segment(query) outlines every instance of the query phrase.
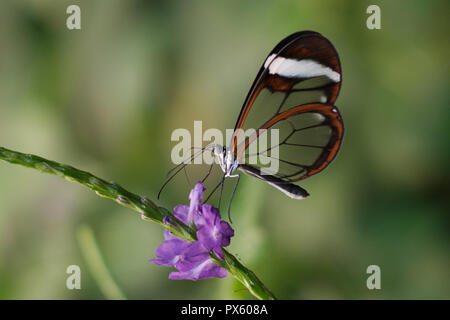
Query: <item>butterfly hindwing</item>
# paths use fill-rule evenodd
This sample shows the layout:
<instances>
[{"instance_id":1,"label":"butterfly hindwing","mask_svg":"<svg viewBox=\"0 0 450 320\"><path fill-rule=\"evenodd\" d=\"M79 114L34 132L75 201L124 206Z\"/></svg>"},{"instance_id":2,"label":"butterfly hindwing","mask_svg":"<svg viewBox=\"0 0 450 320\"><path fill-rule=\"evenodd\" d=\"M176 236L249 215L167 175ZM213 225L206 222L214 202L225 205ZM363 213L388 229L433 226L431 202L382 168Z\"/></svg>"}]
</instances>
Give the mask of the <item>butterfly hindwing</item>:
<instances>
[{"instance_id":1,"label":"butterfly hindwing","mask_svg":"<svg viewBox=\"0 0 450 320\"><path fill-rule=\"evenodd\" d=\"M337 108L333 105L316 103L297 106L278 114L270 119L256 132L238 146L237 153L242 155L245 160L240 162L259 168L262 174L271 175L287 182L294 182L304 179L325 169L337 154L343 137L343 121ZM278 129L278 141L269 143L265 146L258 144L257 152L253 153L249 146L259 140L262 134L268 135L268 130ZM264 167L261 163L268 164L270 159L279 163L277 167Z\"/></svg>"}]
</instances>

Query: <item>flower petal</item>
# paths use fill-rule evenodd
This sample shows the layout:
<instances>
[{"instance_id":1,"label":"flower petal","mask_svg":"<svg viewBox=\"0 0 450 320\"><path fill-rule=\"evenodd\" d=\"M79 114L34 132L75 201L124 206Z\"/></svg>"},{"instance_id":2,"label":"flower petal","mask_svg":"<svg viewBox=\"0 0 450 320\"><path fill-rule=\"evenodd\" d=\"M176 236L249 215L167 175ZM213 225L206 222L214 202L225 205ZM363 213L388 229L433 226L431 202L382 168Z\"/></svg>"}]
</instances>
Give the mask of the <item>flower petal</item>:
<instances>
[{"instance_id":1,"label":"flower petal","mask_svg":"<svg viewBox=\"0 0 450 320\"><path fill-rule=\"evenodd\" d=\"M188 271L194 268L209 258L209 254L205 250L202 244L198 241L189 244L183 251L182 256L177 262L174 266L176 267L179 272Z\"/></svg>"},{"instance_id":2,"label":"flower petal","mask_svg":"<svg viewBox=\"0 0 450 320\"><path fill-rule=\"evenodd\" d=\"M234 231L228 223L224 221L221 221L220 214L218 210L212 206L208 205L202 205L202 216L198 218L196 224L198 228L197 235L198 240L202 243L206 250L210 251L216 248L227 246L230 244L230 238L234 235Z\"/></svg>"},{"instance_id":3,"label":"flower petal","mask_svg":"<svg viewBox=\"0 0 450 320\"><path fill-rule=\"evenodd\" d=\"M222 239L221 246L228 246L230 243L230 238L234 236L234 231L227 221L220 221L219 226L219 231L222 235Z\"/></svg>"},{"instance_id":4,"label":"flower petal","mask_svg":"<svg viewBox=\"0 0 450 320\"><path fill-rule=\"evenodd\" d=\"M202 199L203 201L203 193L205 189L202 183L201 182L197 182L196 186L191 191L189 196L190 202L189 210L187 218L187 224L189 225L195 221L195 216L199 215Z\"/></svg>"},{"instance_id":5,"label":"flower petal","mask_svg":"<svg viewBox=\"0 0 450 320\"><path fill-rule=\"evenodd\" d=\"M174 216L181 221L186 224L190 224L188 222L189 206L185 205L179 205L174 208Z\"/></svg>"},{"instance_id":6,"label":"flower petal","mask_svg":"<svg viewBox=\"0 0 450 320\"><path fill-rule=\"evenodd\" d=\"M181 280L183 279L196 281L200 279L205 279L215 277L221 278L226 277L228 273L227 270L221 267L216 264L209 258L198 265L194 268L184 272L173 272L169 274L169 279L174 280Z\"/></svg>"},{"instance_id":7,"label":"flower petal","mask_svg":"<svg viewBox=\"0 0 450 320\"><path fill-rule=\"evenodd\" d=\"M199 228L204 225L207 224L211 225L215 223L221 219L218 209L213 206L208 204L205 204L201 206L200 214L196 216L194 221L197 228Z\"/></svg>"},{"instance_id":8,"label":"flower petal","mask_svg":"<svg viewBox=\"0 0 450 320\"><path fill-rule=\"evenodd\" d=\"M177 261L179 260L180 256L189 244L190 243L186 241L181 239L170 239L172 240L167 240L162 243L156 250L156 255L159 259L150 259L149 261L156 264L160 265L169 266L174 266Z\"/></svg>"},{"instance_id":9,"label":"flower petal","mask_svg":"<svg viewBox=\"0 0 450 320\"><path fill-rule=\"evenodd\" d=\"M222 247L215 247L213 250L213 251L216 255L219 258L223 260L224 260L223 252L222 251Z\"/></svg>"},{"instance_id":10,"label":"flower petal","mask_svg":"<svg viewBox=\"0 0 450 320\"><path fill-rule=\"evenodd\" d=\"M197 232L197 237L199 241L204 247L207 251L211 250L215 247L220 246L220 241L217 240L214 236L212 228L206 225L202 226Z\"/></svg>"}]
</instances>

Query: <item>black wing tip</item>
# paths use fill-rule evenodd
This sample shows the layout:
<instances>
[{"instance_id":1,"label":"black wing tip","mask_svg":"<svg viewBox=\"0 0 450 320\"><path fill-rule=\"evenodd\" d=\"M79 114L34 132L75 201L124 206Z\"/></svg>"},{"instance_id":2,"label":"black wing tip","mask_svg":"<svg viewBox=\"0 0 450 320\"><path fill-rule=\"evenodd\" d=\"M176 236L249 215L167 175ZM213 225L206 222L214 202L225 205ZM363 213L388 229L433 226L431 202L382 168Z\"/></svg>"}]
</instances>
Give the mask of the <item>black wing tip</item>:
<instances>
[{"instance_id":1,"label":"black wing tip","mask_svg":"<svg viewBox=\"0 0 450 320\"><path fill-rule=\"evenodd\" d=\"M291 193L295 194L295 199L303 199L311 195L304 189L296 185L293 186L296 186L295 191Z\"/></svg>"}]
</instances>

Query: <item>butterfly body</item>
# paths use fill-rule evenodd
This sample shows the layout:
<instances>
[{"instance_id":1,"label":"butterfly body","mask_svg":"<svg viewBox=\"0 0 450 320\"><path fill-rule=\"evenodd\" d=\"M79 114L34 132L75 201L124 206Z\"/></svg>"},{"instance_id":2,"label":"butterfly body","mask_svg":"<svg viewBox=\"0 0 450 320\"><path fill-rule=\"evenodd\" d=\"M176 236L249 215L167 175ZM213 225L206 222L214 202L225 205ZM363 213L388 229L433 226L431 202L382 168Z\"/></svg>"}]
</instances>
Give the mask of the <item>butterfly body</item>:
<instances>
[{"instance_id":1,"label":"butterfly body","mask_svg":"<svg viewBox=\"0 0 450 320\"><path fill-rule=\"evenodd\" d=\"M254 167L239 163L237 159L235 159L234 154L231 149L217 144L212 146L213 153L224 174L224 178L235 178L240 176L234 173L238 170L248 175L255 177L264 181L278 189L293 199L303 199L309 195L306 190L294 184L286 182L271 175L264 175L257 171Z\"/></svg>"},{"instance_id":2,"label":"butterfly body","mask_svg":"<svg viewBox=\"0 0 450 320\"><path fill-rule=\"evenodd\" d=\"M234 173L238 167L240 165L239 164L236 158L235 160L234 154L231 149L217 144L213 146L213 153L223 172L225 177L235 177Z\"/></svg>"}]
</instances>

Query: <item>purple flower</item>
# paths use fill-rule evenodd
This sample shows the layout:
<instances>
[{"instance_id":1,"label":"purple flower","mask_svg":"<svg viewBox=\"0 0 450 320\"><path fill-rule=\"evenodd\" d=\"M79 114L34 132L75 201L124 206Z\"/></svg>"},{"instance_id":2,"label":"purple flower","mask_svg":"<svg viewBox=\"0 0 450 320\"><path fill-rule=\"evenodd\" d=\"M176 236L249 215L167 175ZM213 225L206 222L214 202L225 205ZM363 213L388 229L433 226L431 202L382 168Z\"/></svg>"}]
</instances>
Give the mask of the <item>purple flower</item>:
<instances>
[{"instance_id":1,"label":"purple flower","mask_svg":"<svg viewBox=\"0 0 450 320\"><path fill-rule=\"evenodd\" d=\"M209 278L216 277L222 278L226 277L228 273L227 270L219 266L213 262L211 258L208 258L203 261L193 268L184 272L173 272L169 274L169 279L174 280L184 280L182 279L192 280L196 281L196 280Z\"/></svg>"},{"instance_id":2,"label":"purple flower","mask_svg":"<svg viewBox=\"0 0 450 320\"><path fill-rule=\"evenodd\" d=\"M213 250L221 259L223 259L222 250L221 248L230 245L230 238L234 235L234 231L228 223L224 221L221 221L219 211L211 205L202 205L202 214L197 220L196 224L198 228L197 235L199 242L201 242L205 249L209 251Z\"/></svg>"},{"instance_id":3,"label":"purple flower","mask_svg":"<svg viewBox=\"0 0 450 320\"><path fill-rule=\"evenodd\" d=\"M190 206L182 205L176 206L174 209L174 216L189 226L194 222L194 218L198 215L201 208L201 204L203 197L203 192L205 189L202 183L199 181L191 191L189 196L190 202Z\"/></svg>"},{"instance_id":4,"label":"purple flower","mask_svg":"<svg viewBox=\"0 0 450 320\"><path fill-rule=\"evenodd\" d=\"M150 262L160 265L175 267L178 271L170 273L169 278L175 280L183 279L196 280L214 277L224 278L227 274L227 270L214 263L209 254L212 250L219 258L223 259L222 247L230 245L230 238L234 235L234 231L228 223L221 220L219 211L211 205L202 205L204 187L199 181L189 195L190 205L179 205L174 208L174 216L186 224L193 225L197 228L197 235L198 241L191 242L178 238L165 229L164 235L165 241L157 248L156 253L157 259L149 259ZM163 223L170 223L170 219L166 217Z\"/></svg>"},{"instance_id":5,"label":"purple flower","mask_svg":"<svg viewBox=\"0 0 450 320\"><path fill-rule=\"evenodd\" d=\"M177 267L178 264L185 259L184 252L188 247L190 243L181 239L175 238L168 240L164 241L156 250L156 255L159 259L150 259L149 261L156 264L166 266L173 266Z\"/></svg>"},{"instance_id":6,"label":"purple flower","mask_svg":"<svg viewBox=\"0 0 450 320\"><path fill-rule=\"evenodd\" d=\"M156 252L158 259L150 259L149 261L156 264L166 266L173 266L180 272L171 272L168 278L174 280L186 279L195 281L201 279L216 277L224 278L227 274L227 271L216 264L213 261L203 247L199 241L191 243L181 239L172 239L164 241L157 249Z\"/></svg>"}]
</instances>

